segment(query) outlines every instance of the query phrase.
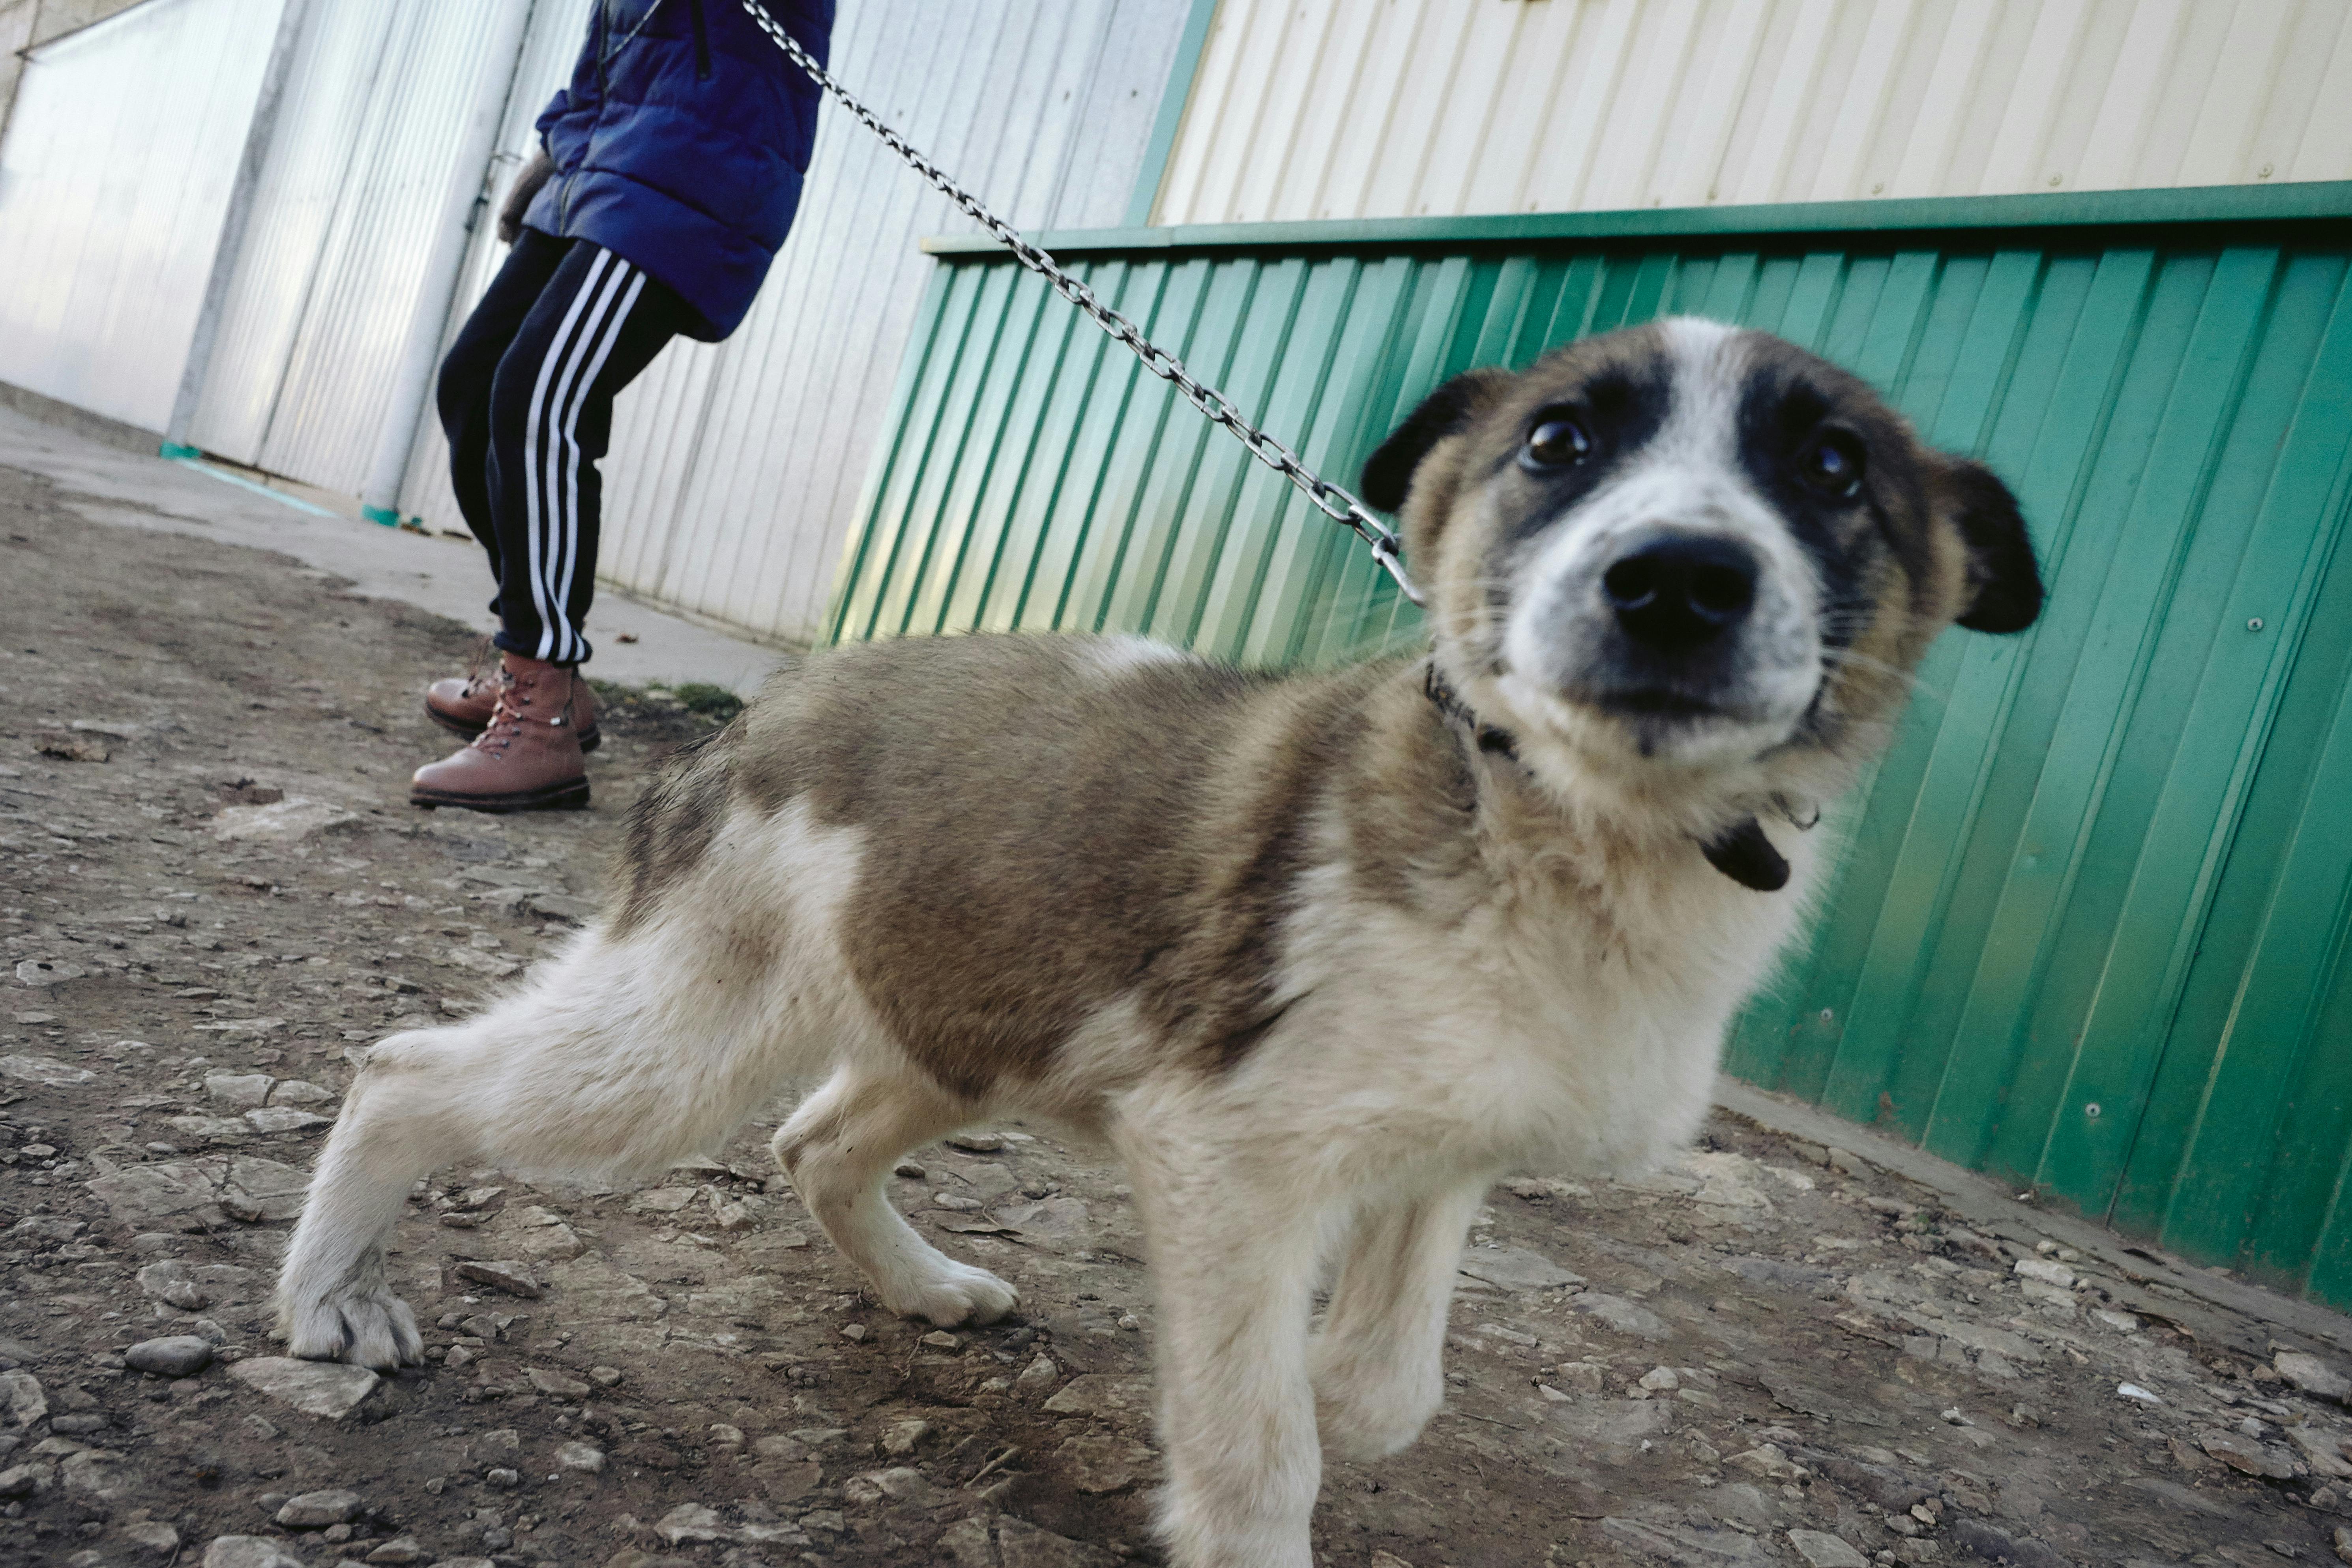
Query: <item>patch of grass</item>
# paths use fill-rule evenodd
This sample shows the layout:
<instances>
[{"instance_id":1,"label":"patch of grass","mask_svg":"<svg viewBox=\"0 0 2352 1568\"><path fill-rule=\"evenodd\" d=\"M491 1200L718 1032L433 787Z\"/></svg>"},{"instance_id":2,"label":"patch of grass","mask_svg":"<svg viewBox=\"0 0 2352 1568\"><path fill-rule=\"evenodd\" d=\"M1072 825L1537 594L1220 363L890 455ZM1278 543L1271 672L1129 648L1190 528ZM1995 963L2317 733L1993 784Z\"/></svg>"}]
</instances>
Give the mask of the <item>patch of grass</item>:
<instances>
[{"instance_id":1,"label":"patch of grass","mask_svg":"<svg viewBox=\"0 0 2352 1568\"><path fill-rule=\"evenodd\" d=\"M745 706L743 700L730 690L710 683L688 683L669 688L669 693L679 704L691 712L722 725L735 717Z\"/></svg>"}]
</instances>

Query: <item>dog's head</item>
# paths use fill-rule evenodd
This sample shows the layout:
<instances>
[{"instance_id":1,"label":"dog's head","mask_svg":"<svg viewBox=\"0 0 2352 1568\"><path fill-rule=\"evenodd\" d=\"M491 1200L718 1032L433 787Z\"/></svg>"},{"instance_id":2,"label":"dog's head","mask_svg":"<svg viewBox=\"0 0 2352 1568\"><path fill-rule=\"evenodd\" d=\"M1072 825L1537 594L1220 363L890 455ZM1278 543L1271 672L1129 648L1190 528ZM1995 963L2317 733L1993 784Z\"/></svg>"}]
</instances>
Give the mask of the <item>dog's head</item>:
<instances>
[{"instance_id":1,"label":"dog's head","mask_svg":"<svg viewBox=\"0 0 2352 1568\"><path fill-rule=\"evenodd\" d=\"M1483 721L1511 732L1523 761L1551 783L1587 795L1596 784L1679 807L1696 831L1779 791L1816 800L1843 784L1900 709L1914 665L1948 624L2010 633L2034 621L2043 591L2013 497L1986 466L1931 449L1860 380L1773 336L1681 318L1577 342L1521 372L1475 371L1441 386L1370 458L1361 478L1367 501L1402 515L1408 555L1429 601L1440 669Z\"/></svg>"}]
</instances>

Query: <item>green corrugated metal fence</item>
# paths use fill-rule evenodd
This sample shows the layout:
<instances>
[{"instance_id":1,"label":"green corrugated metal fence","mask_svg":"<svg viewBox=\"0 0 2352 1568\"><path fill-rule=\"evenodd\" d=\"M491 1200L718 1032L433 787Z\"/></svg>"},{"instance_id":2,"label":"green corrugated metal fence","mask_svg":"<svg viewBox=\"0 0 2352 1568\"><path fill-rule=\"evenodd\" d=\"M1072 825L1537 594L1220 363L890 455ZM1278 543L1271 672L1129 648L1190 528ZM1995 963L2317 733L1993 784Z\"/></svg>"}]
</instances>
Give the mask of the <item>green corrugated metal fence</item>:
<instances>
[{"instance_id":1,"label":"green corrugated metal fence","mask_svg":"<svg viewBox=\"0 0 2352 1568\"><path fill-rule=\"evenodd\" d=\"M1987 457L2023 498L2053 588L2042 623L2017 640L1948 635L1928 658L1908 720L1850 820L1846 866L1811 942L1737 1031L1728 1067L2195 1256L2352 1306L2352 1216L2339 1201L2352 1136L2352 551L2336 551L2352 489L2352 185L1420 223L1274 225L1056 237L1093 286L1313 461L1343 476L1439 379L1476 364L1523 364L1558 342L1665 313L1696 313L1772 329L1869 377L1941 445ZM835 603L835 637L1051 627L1143 631L1248 664L1332 663L1414 631L1367 555L1001 254L968 246L942 257Z\"/></svg>"}]
</instances>

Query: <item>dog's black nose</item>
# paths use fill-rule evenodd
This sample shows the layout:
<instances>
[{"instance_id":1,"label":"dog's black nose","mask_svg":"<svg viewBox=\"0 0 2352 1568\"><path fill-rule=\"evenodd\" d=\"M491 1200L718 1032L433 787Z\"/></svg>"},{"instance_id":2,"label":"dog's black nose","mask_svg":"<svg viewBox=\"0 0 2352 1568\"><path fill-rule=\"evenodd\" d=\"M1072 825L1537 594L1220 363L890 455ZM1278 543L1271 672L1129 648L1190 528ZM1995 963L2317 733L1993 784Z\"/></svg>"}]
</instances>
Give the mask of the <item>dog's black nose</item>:
<instances>
[{"instance_id":1,"label":"dog's black nose","mask_svg":"<svg viewBox=\"0 0 2352 1568\"><path fill-rule=\"evenodd\" d=\"M1737 626L1751 611L1759 566L1748 546L1723 536L1676 532L1653 537L1607 568L1602 580L1603 595L1629 638L1660 653L1693 653Z\"/></svg>"}]
</instances>

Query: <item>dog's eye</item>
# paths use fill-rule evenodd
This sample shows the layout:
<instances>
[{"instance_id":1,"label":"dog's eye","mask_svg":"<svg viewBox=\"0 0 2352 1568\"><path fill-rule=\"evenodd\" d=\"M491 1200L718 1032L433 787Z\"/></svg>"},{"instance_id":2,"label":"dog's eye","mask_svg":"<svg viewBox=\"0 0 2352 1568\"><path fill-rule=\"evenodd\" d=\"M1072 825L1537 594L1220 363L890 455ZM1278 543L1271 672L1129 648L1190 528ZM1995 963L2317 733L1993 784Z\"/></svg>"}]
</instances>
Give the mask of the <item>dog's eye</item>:
<instances>
[{"instance_id":1,"label":"dog's eye","mask_svg":"<svg viewBox=\"0 0 2352 1568\"><path fill-rule=\"evenodd\" d=\"M1797 471L1805 483L1825 495L1843 499L1852 498L1860 489L1864 469L1864 456L1860 444L1848 434L1833 432L1819 435L1801 451L1796 461Z\"/></svg>"},{"instance_id":2,"label":"dog's eye","mask_svg":"<svg viewBox=\"0 0 2352 1568\"><path fill-rule=\"evenodd\" d=\"M1563 409L1544 409L1531 427L1521 454L1521 464L1532 469L1551 469L1570 466L1590 456L1594 447L1591 438L1579 420Z\"/></svg>"}]
</instances>

